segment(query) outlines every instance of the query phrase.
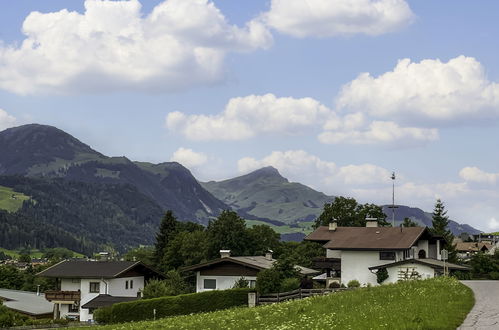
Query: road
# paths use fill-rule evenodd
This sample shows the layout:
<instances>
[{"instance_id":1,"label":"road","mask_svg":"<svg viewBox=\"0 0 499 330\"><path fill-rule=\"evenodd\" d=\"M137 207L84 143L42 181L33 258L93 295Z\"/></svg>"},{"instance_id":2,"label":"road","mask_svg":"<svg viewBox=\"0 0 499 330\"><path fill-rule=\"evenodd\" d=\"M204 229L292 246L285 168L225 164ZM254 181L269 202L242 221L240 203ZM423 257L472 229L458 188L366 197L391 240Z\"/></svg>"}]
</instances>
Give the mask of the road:
<instances>
[{"instance_id":1,"label":"road","mask_svg":"<svg viewBox=\"0 0 499 330\"><path fill-rule=\"evenodd\" d=\"M457 330L464 330L475 329L480 330L499 329L499 281L462 281L462 283L470 287L474 293L476 302L474 306L463 323Z\"/></svg>"}]
</instances>

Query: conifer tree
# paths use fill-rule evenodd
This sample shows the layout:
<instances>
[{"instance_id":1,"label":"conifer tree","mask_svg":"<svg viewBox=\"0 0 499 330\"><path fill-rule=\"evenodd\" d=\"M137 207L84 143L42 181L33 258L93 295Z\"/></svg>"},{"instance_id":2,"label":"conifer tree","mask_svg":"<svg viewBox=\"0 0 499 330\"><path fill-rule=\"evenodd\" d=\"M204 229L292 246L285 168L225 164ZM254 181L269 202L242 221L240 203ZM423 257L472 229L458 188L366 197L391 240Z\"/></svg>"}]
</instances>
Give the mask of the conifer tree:
<instances>
[{"instance_id":1,"label":"conifer tree","mask_svg":"<svg viewBox=\"0 0 499 330\"><path fill-rule=\"evenodd\" d=\"M435 235L439 235L443 237L445 241L443 248L449 252L449 262L457 262L457 253L455 244L453 244L454 236L451 231L447 229L449 223L449 219L443 203L440 199L437 199L434 209L432 219L432 231Z\"/></svg>"},{"instance_id":2,"label":"conifer tree","mask_svg":"<svg viewBox=\"0 0 499 330\"><path fill-rule=\"evenodd\" d=\"M161 221L159 231L156 236L156 240L154 254L154 258L156 266L160 266L162 262L163 257L169 244L174 237L177 232L178 228L178 222L174 216L172 211L168 210L165 214Z\"/></svg>"}]
</instances>

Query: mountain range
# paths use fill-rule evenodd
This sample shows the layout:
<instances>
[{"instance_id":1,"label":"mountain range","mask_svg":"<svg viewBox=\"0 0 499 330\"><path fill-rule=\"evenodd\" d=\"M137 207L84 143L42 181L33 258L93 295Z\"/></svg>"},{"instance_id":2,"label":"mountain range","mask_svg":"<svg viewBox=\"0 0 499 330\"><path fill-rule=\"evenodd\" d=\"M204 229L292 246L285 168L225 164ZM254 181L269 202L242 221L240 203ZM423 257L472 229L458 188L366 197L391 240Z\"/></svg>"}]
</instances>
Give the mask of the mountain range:
<instances>
[{"instance_id":1,"label":"mountain range","mask_svg":"<svg viewBox=\"0 0 499 330\"><path fill-rule=\"evenodd\" d=\"M90 250L107 243L122 249L134 244L150 244L154 239L154 234L162 212L170 208L180 220L206 224L224 209L234 209L245 219L264 222L279 228L301 228L296 240L303 236L304 224L310 224L322 211L323 205L334 200L334 196L328 196L299 183L290 182L274 168L266 167L242 176L218 182L213 181L200 183L187 168L176 162L168 162L157 164L133 161L125 157L107 157L60 129L47 125L31 124L12 128L0 132L0 185L7 186L32 197L35 203L26 203L18 213L23 214L19 221L43 222L65 232L61 235L73 246L81 245ZM397 223L407 216L423 225L431 225L431 215L419 209L401 206L397 210ZM456 234L463 231L474 233L479 231L471 227L452 222L450 228ZM17 221L9 218L10 224L7 229L26 240L29 236L21 235L22 230L13 224ZM126 241L113 233L116 226L125 237ZM51 245L57 244L57 239L53 237L45 240ZM17 244L13 240L8 244Z\"/></svg>"}]
</instances>

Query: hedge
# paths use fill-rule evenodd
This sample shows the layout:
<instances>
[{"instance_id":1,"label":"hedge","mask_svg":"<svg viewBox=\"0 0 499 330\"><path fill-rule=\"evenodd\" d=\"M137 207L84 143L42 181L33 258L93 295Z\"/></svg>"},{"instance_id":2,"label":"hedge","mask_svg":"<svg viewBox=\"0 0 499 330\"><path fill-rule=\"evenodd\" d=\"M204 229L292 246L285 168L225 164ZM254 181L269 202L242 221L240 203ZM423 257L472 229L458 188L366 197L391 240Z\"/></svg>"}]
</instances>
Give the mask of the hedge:
<instances>
[{"instance_id":1,"label":"hedge","mask_svg":"<svg viewBox=\"0 0 499 330\"><path fill-rule=\"evenodd\" d=\"M239 306L247 305L248 301L248 293L252 291L250 288L240 288L242 289L218 290L172 296L148 299L143 299L135 301L115 304L111 306L97 309L94 313L94 319L100 323L116 323L147 320L154 319L153 310L156 309L156 318L162 318L170 316L214 311Z\"/></svg>"}]
</instances>

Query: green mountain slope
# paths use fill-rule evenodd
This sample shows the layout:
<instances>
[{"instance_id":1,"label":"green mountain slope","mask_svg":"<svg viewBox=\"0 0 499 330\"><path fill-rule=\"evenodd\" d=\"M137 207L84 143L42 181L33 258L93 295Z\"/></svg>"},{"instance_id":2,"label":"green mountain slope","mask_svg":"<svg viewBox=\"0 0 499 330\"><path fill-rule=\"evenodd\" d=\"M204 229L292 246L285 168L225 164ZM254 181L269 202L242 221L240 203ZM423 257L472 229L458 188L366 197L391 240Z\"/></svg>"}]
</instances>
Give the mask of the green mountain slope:
<instances>
[{"instance_id":1,"label":"green mountain slope","mask_svg":"<svg viewBox=\"0 0 499 330\"><path fill-rule=\"evenodd\" d=\"M282 177L276 169L272 167L266 167L245 175L218 182L212 181L201 184L216 197L239 212L244 212L256 218L254 219L275 220L287 224L294 224L305 221L311 221L321 214L324 203L330 202L335 197L328 196L299 183L289 182L286 178Z\"/></svg>"}]
</instances>

